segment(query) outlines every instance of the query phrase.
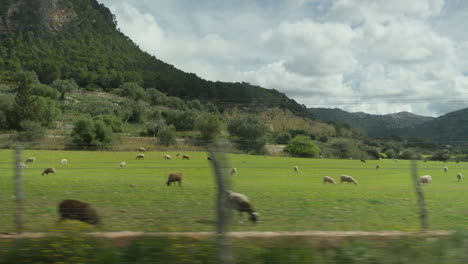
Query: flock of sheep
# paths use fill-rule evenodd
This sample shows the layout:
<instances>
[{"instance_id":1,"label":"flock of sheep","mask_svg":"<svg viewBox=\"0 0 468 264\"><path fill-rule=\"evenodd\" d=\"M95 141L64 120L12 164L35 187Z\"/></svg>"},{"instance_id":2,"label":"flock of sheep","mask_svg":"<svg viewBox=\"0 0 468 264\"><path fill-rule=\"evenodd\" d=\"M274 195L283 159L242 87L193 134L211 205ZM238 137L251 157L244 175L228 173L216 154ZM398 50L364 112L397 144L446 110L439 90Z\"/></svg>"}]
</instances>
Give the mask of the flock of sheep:
<instances>
[{"instance_id":1,"label":"flock of sheep","mask_svg":"<svg viewBox=\"0 0 468 264\"><path fill-rule=\"evenodd\" d=\"M60 216L60 220L69 219L79 220L90 224L97 225L101 223L98 215L95 209L88 204L77 200L67 199L59 203L58 208L58 212ZM258 216L249 200L245 195L228 190L226 193L227 197L228 206L233 209L238 211L240 215L244 212L249 213L249 220L256 224ZM183 174L180 172L173 172L168 175L168 178L166 184L169 186L177 184L177 182L180 188L182 186ZM358 181L351 176L342 174L344 175L340 175L340 183L346 182L358 185ZM37 161L35 157L28 157L25 162L19 162L16 167L23 168L28 168L27 164L33 164ZM418 180L418 184L427 184L432 183L432 177L429 175L422 175ZM323 184L336 184L336 182L331 176L323 176ZM56 173L56 168L46 168L40 175L47 175L50 173ZM177 153L176 158L182 157L185 160L190 160L189 156ZM137 161L145 158L144 153L139 153L135 158ZM462 181L463 177L462 173L457 173L456 176L458 182ZM232 168L230 172L231 176L237 175L237 168ZM163 156L165 160L173 160L173 158L167 154ZM63 165L67 165L69 160L63 159L59 162ZM120 164L120 168L124 168L128 165L124 160ZM294 165L293 169L295 173L299 173L299 167ZM146 152L145 148L139 148L139 152ZM381 164L376 164L376 169L381 169ZM444 172L448 172L448 167L443 167ZM366 163L365 159L360 162ZM212 160L209 156L207 160Z\"/></svg>"},{"instance_id":2,"label":"flock of sheep","mask_svg":"<svg viewBox=\"0 0 468 264\"><path fill-rule=\"evenodd\" d=\"M100 225L101 221L95 209L90 204L82 202L78 200L67 199L60 202L58 206L58 212L60 216L59 222L60 221L67 219L82 221L94 225ZM256 224L258 216L249 200L245 195L228 190L226 193L228 206L233 209L238 211L240 215L244 212L249 213L249 220ZM166 181L167 186L178 183L180 188L182 185L183 174L180 172L173 172L169 174L167 182ZM34 164L36 161L36 157L28 157L25 162L19 162L16 167L23 168L28 168L27 164L30 163ZM40 174L42 175L52 173L56 173L56 168L47 168ZM190 160L189 156L177 153L176 157L182 156L182 159ZM136 156L136 160L144 159L145 155L141 153ZM63 158L60 163L63 165L68 165L68 160ZM124 160L120 164L120 168L125 168L127 164ZM164 155L164 159L168 160L172 160L171 155ZM231 175L235 175L237 172L237 168L232 168ZM139 148L139 152L146 152L145 148ZM208 160L212 160L209 157Z\"/></svg>"}]
</instances>

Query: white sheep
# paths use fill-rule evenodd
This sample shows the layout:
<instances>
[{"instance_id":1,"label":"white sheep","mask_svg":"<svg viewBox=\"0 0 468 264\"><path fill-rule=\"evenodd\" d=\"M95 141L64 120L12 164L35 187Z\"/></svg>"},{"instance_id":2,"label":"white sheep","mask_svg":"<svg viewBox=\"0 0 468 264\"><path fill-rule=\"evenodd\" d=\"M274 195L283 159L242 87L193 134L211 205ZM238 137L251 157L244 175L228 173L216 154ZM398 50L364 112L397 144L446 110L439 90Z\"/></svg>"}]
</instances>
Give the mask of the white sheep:
<instances>
[{"instance_id":1,"label":"white sheep","mask_svg":"<svg viewBox=\"0 0 468 264\"><path fill-rule=\"evenodd\" d=\"M237 168L232 168L230 174L233 175L237 175Z\"/></svg>"},{"instance_id":2,"label":"white sheep","mask_svg":"<svg viewBox=\"0 0 468 264\"><path fill-rule=\"evenodd\" d=\"M297 173L299 173L299 169L298 166L294 166L294 171Z\"/></svg>"},{"instance_id":3,"label":"white sheep","mask_svg":"<svg viewBox=\"0 0 468 264\"><path fill-rule=\"evenodd\" d=\"M448 167L445 167L443 168L444 172L448 172Z\"/></svg>"},{"instance_id":4,"label":"white sheep","mask_svg":"<svg viewBox=\"0 0 468 264\"><path fill-rule=\"evenodd\" d=\"M242 212L246 212L250 215L249 220L250 220L254 223L256 223L258 219L258 213L255 212L252 205L246 196L242 194L233 192L234 191L227 190L228 200L229 206L233 209L238 211L240 217L242 214Z\"/></svg>"},{"instance_id":5,"label":"white sheep","mask_svg":"<svg viewBox=\"0 0 468 264\"><path fill-rule=\"evenodd\" d=\"M18 162L17 164L17 168L28 168L28 167L25 163L21 162Z\"/></svg>"},{"instance_id":6,"label":"white sheep","mask_svg":"<svg viewBox=\"0 0 468 264\"><path fill-rule=\"evenodd\" d=\"M331 177L329 176L324 176L323 180L323 184L324 183L336 184L335 180Z\"/></svg>"},{"instance_id":7,"label":"white sheep","mask_svg":"<svg viewBox=\"0 0 468 264\"><path fill-rule=\"evenodd\" d=\"M139 150L141 152L146 152L146 149L142 147L140 147Z\"/></svg>"},{"instance_id":8,"label":"white sheep","mask_svg":"<svg viewBox=\"0 0 468 264\"><path fill-rule=\"evenodd\" d=\"M382 165L378 164L376 165L376 169L378 169L382 167L380 166Z\"/></svg>"},{"instance_id":9,"label":"white sheep","mask_svg":"<svg viewBox=\"0 0 468 264\"><path fill-rule=\"evenodd\" d=\"M143 154L138 154L135 159L144 159L145 155Z\"/></svg>"},{"instance_id":10,"label":"white sheep","mask_svg":"<svg viewBox=\"0 0 468 264\"><path fill-rule=\"evenodd\" d=\"M26 164L29 163L35 164L36 158L34 157L28 157L24 163Z\"/></svg>"},{"instance_id":11,"label":"white sheep","mask_svg":"<svg viewBox=\"0 0 468 264\"><path fill-rule=\"evenodd\" d=\"M357 185L358 183L352 176L346 175L342 175L340 176L340 180L341 184L343 182L353 183Z\"/></svg>"},{"instance_id":12,"label":"white sheep","mask_svg":"<svg viewBox=\"0 0 468 264\"><path fill-rule=\"evenodd\" d=\"M164 154L164 159L167 160L172 160L172 157L171 156L166 154L165 156Z\"/></svg>"},{"instance_id":13,"label":"white sheep","mask_svg":"<svg viewBox=\"0 0 468 264\"><path fill-rule=\"evenodd\" d=\"M68 160L64 158L64 159L61 160L61 164L63 165L67 165L68 164Z\"/></svg>"},{"instance_id":14,"label":"white sheep","mask_svg":"<svg viewBox=\"0 0 468 264\"><path fill-rule=\"evenodd\" d=\"M125 168L127 165L128 164L124 161L123 160L120 164L120 168Z\"/></svg>"},{"instance_id":15,"label":"white sheep","mask_svg":"<svg viewBox=\"0 0 468 264\"><path fill-rule=\"evenodd\" d=\"M432 177L429 175L423 175L425 176L421 176L418 181L418 183L427 184L432 183Z\"/></svg>"},{"instance_id":16,"label":"white sheep","mask_svg":"<svg viewBox=\"0 0 468 264\"><path fill-rule=\"evenodd\" d=\"M463 181L463 174L461 173L457 173L456 177L457 177L459 183L462 179Z\"/></svg>"}]
</instances>

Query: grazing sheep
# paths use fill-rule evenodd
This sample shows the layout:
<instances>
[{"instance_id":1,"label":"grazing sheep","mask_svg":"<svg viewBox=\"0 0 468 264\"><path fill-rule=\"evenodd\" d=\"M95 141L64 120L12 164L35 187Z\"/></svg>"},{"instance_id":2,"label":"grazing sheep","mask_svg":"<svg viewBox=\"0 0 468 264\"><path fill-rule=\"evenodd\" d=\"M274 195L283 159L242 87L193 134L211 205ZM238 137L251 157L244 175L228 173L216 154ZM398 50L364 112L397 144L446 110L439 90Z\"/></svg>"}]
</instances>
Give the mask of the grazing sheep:
<instances>
[{"instance_id":1,"label":"grazing sheep","mask_svg":"<svg viewBox=\"0 0 468 264\"><path fill-rule=\"evenodd\" d=\"M22 162L18 162L17 164L17 168L28 168L26 164Z\"/></svg>"},{"instance_id":2,"label":"grazing sheep","mask_svg":"<svg viewBox=\"0 0 468 264\"><path fill-rule=\"evenodd\" d=\"M425 176L421 176L418 181L418 183L423 184L427 184L432 183L432 177L429 175L423 175Z\"/></svg>"},{"instance_id":3,"label":"grazing sheep","mask_svg":"<svg viewBox=\"0 0 468 264\"><path fill-rule=\"evenodd\" d=\"M146 149L142 147L141 147L137 150L141 152L146 152Z\"/></svg>"},{"instance_id":4,"label":"grazing sheep","mask_svg":"<svg viewBox=\"0 0 468 264\"><path fill-rule=\"evenodd\" d=\"M361 163L366 163L366 160L362 159L361 160L360 159Z\"/></svg>"},{"instance_id":5,"label":"grazing sheep","mask_svg":"<svg viewBox=\"0 0 468 264\"><path fill-rule=\"evenodd\" d=\"M211 157L207 157L207 160L212 160L212 158Z\"/></svg>"},{"instance_id":6,"label":"grazing sheep","mask_svg":"<svg viewBox=\"0 0 468 264\"><path fill-rule=\"evenodd\" d=\"M183 176L181 172L174 172L169 174L167 182L167 186L170 186L172 183L177 182L179 183L179 187L181 187L182 181Z\"/></svg>"},{"instance_id":7,"label":"grazing sheep","mask_svg":"<svg viewBox=\"0 0 468 264\"><path fill-rule=\"evenodd\" d=\"M67 165L68 164L68 160L66 159L62 159L61 162L62 165Z\"/></svg>"},{"instance_id":8,"label":"grazing sheep","mask_svg":"<svg viewBox=\"0 0 468 264\"><path fill-rule=\"evenodd\" d=\"M59 203L58 208L58 212L60 216L59 222L66 219L77 220L90 224L95 225L100 224L100 220L94 208L92 208L90 204L82 202L78 200L66 199Z\"/></svg>"},{"instance_id":9,"label":"grazing sheep","mask_svg":"<svg viewBox=\"0 0 468 264\"><path fill-rule=\"evenodd\" d=\"M445 167L443 168L444 172L448 172L448 167Z\"/></svg>"},{"instance_id":10,"label":"grazing sheep","mask_svg":"<svg viewBox=\"0 0 468 264\"><path fill-rule=\"evenodd\" d=\"M165 156L164 154L164 159L167 160L172 160L172 157L171 156L166 154Z\"/></svg>"},{"instance_id":11,"label":"grazing sheep","mask_svg":"<svg viewBox=\"0 0 468 264\"><path fill-rule=\"evenodd\" d=\"M376 165L376 169L378 169L382 167L380 166L382 165L378 164Z\"/></svg>"},{"instance_id":12,"label":"grazing sheep","mask_svg":"<svg viewBox=\"0 0 468 264\"><path fill-rule=\"evenodd\" d=\"M456 177L457 177L459 183L462 179L463 181L463 174L461 173L457 173Z\"/></svg>"},{"instance_id":13,"label":"grazing sheep","mask_svg":"<svg viewBox=\"0 0 468 264\"><path fill-rule=\"evenodd\" d=\"M323 180L323 184L324 183L336 184L335 180L331 177L329 176L324 176Z\"/></svg>"},{"instance_id":14,"label":"grazing sheep","mask_svg":"<svg viewBox=\"0 0 468 264\"><path fill-rule=\"evenodd\" d=\"M144 157L144 154L138 154L136 157L137 161L139 159L144 159L145 155Z\"/></svg>"},{"instance_id":15,"label":"grazing sheep","mask_svg":"<svg viewBox=\"0 0 468 264\"><path fill-rule=\"evenodd\" d=\"M44 174L48 175L50 173L54 173L55 175L56 171L55 168L47 168L42 172L41 176L45 175Z\"/></svg>"},{"instance_id":16,"label":"grazing sheep","mask_svg":"<svg viewBox=\"0 0 468 264\"><path fill-rule=\"evenodd\" d=\"M185 159L190 160L190 157L186 155L182 155L182 159Z\"/></svg>"},{"instance_id":17,"label":"grazing sheep","mask_svg":"<svg viewBox=\"0 0 468 264\"><path fill-rule=\"evenodd\" d=\"M233 175L237 175L237 168L232 168L230 174Z\"/></svg>"},{"instance_id":18,"label":"grazing sheep","mask_svg":"<svg viewBox=\"0 0 468 264\"><path fill-rule=\"evenodd\" d=\"M298 166L294 166L294 171L297 173L299 173L299 169Z\"/></svg>"},{"instance_id":19,"label":"grazing sheep","mask_svg":"<svg viewBox=\"0 0 468 264\"><path fill-rule=\"evenodd\" d=\"M344 182L353 183L357 185L358 183L352 176L346 175L341 175L340 178L340 183Z\"/></svg>"},{"instance_id":20,"label":"grazing sheep","mask_svg":"<svg viewBox=\"0 0 468 264\"><path fill-rule=\"evenodd\" d=\"M123 160L120 164L120 168L125 168L127 165L128 164L124 161Z\"/></svg>"},{"instance_id":21,"label":"grazing sheep","mask_svg":"<svg viewBox=\"0 0 468 264\"><path fill-rule=\"evenodd\" d=\"M26 164L29 163L35 164L36 158L34 157L28 157L24 163Z\"/></svg>"},{"instance_id":22,"label":"grazing sheep","mask_svg":"<svg viewBox=\"0 0 468 264\"><path fill-rule=\"evenodd\" d=\"M242 212L246 212L250 215L249 220L253 222L254 223L256 223L258 219L258 215L254 210L252 205L248 199L245 195L228 190L227 193L229 206L233 209L238 211L239 212L239 216L242 216Z\"/></svg>"}]
</instances>

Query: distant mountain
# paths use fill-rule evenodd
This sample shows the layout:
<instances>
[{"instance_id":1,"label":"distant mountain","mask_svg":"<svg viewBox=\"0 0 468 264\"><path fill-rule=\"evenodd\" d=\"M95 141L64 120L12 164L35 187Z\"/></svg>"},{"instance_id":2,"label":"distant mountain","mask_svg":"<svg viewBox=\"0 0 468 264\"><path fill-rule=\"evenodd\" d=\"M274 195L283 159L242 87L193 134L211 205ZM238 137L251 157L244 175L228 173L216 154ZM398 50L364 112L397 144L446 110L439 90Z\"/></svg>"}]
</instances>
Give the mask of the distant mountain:
<instances>
[{"instance_id":1,"label":"distant mountain","mask_svg":"<svg viewBox=\"0 0 468 264\"><path fill-rule=\"evenodd\" d=\"M192 73L186 73L141 50L132 40L119 31L115 17L108 8L94 0L0 0L0 83L12 84L11 77L13 73L22 70L35 71L41 83L50 84L55 80L73 78L81 87L85 87L89 90L98 90L111 91L126 82L135 82L145 88L154 88L166 94L184 99L196 99L214 101L219 107L234 106L264 107L277 106L288 109L297 114L304 114L306 110L304 106L287 97L284 93L244 83L213 82L205 80Z\"/></svg>"},{"instance_id":2,"label":"distant mountain","mask_svg":"<svg viewBox=\"0 0 468 264\"><path fill-rule=\"evenodd\" d=\"M438 142L450 144L451 143L458 144L462 141L468 141L468 108L452 112L431 120L412 127L395 130L397 134L403 137L416 136L426 138Z\"/></svg>"},{"instance_id":3,"label":"distant mountain","mask_svg":"<svg viewBox=\"0 0 468 264\"><path fill-rule=\"evenodd\" d=\"M382 138L396 134L396 129L400 129L412 127L425 123L434 119L433 117L422 116L406 112L401 112L393 114L381 115L374 115L361 112L347 112L337 108L333 109L325 108L309 108L307 113L317 119L325 121L332 122L339 124L346 124L353 128L359 128L365 130L370 137Z\"/></svg>"}]
</instances>

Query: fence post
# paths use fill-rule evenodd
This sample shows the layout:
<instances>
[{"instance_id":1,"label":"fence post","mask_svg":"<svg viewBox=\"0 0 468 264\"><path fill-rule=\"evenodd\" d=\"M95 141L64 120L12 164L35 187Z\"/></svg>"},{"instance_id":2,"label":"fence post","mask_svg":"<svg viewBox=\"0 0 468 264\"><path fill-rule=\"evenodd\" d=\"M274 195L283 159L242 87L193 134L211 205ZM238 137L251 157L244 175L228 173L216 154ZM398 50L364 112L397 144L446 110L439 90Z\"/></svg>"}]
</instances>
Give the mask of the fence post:
<instances>
[{"instance_id":1,"label":"fence post","mask_svg":"<svg viewBox=\"0 0 468 264\"><path fill-rule=\"evenodd\" d=\"M16 152L15 159L15 186L16 208L15 221L16 229L18 233L22 233L24 226L24 194L23 171L23 166L21 166L22 160L22 146L16 146L15 151Z\"/></svg>"},{"instance_id":2,"label":"fence post","mask_svg":"<svg viewBox=\"0 0 468 264\"><path fill-rule=\"evenodd\" d=\"M412 177L414 184L418 200L419 211L419 215L421 228L422 231L426 231L428 228L428 215L425 203L424 193L421 185L418 181L419 179L418 172L418 168L416 159L411 160L411 167Z\"/></svg>"},{"instance_id":3,"label":"fence post","mask_svg":"<svg viewBox=\"0 0 468 264\"><path fill-rule=\"evenodd\" d=\"M229 264L233 263L233 258L231 244L226 234L228 230L228 226L230 221L231 210L227 206L227 198L226 191L231 188L229 178L226 173L226 169L228 168L226 158L222 150L227 148L220 143L212 143L208 147L215 174L218 188L217 199L217 242L218 250L217 263L224 264Z\"/></svg>"}]
</instances>

